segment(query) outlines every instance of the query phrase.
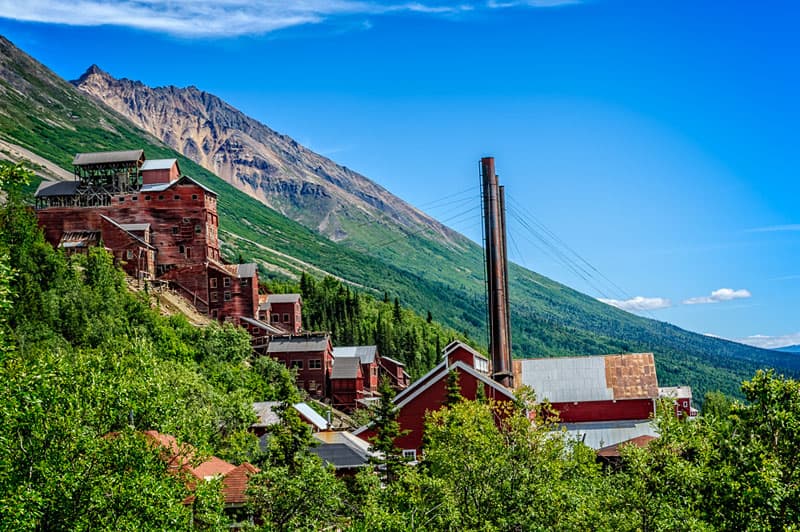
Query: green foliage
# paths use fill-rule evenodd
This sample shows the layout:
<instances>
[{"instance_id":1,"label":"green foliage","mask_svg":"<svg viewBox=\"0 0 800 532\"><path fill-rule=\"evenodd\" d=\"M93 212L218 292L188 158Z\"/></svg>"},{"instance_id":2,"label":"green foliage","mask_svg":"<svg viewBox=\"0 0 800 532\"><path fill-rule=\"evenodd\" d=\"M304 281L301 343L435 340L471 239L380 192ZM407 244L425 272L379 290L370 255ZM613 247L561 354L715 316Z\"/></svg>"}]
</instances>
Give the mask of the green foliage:
<instances>
[{"instance_id":1,"label":"green foliage","mask_svg":"<svg viewBox=\"0 0 800 532\"><path fill-rule=\"evenodd\" d=\"M402 455L401 450L396 447L395 440L403 434L397 419L399 413L393 402L395 392L388 379L384 377L380 381L378 389L380 400L373 410L372 425L375 431L375 435L371 440L371 451L377 454L371 460L376 466L376 471L380 472L384 481L390 483L395 480L399 472L405 465L406 461Z\"/></svg>"}]
</instances>

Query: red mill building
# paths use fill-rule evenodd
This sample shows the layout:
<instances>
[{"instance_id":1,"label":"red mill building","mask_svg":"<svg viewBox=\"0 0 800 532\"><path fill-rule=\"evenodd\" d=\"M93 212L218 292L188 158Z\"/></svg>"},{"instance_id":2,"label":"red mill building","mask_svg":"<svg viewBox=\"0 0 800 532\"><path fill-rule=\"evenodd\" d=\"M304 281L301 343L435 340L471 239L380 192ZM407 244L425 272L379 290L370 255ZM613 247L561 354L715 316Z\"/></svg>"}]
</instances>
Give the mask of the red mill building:
<instances>
[{"instance_id":1,"label":"red mill building","mask_svg":"<svg viewBox=\"0 0 800 532\"><path fill-rule=\"evenodd\" d=\"M77 154L73 162L75 181L41 183L35 195L37 215L47 241L71 254L102 243L114 256L128 274L137 278L166 281L191 302L199 311L217 319L255 318L258 310L258 280L255 264L228 265L221 261L218 235L217 194L189 177L182 176L176 159L146 160L143 150Z\"/></svg>"}]
</instances>

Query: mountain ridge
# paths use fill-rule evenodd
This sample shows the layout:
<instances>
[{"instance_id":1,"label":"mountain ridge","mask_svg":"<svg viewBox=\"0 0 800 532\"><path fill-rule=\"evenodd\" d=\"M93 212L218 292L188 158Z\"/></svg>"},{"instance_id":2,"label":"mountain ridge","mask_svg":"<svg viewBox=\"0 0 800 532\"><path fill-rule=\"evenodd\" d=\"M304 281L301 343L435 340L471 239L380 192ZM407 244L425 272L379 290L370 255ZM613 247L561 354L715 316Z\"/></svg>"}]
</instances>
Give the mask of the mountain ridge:
<instances>
[{"instance_id":1,"label":"mountain ridge","mask_svg":"<svg viewBox=\"0 0 800 532\"><path fill-rule=\"evenodd\" d=\"M226 238L222 249L227 258L245 257L258 263L264 276L297 276L303 269L297 261L307 263L378 294L396 294L404 304L420 311L431 311L435 318L478 339L484 334L483 257L479 246L464 238L464 247L435 239L436 230L411 231L406 228L389 225L389 217L380 218L384 224L370 231L395 239L389 246L370 246L369 239L354 231L342 242L334 242L268 208L179 153L108 106L84 94L0 36L0 138L20 146L69 170L75 152L144 148L150 158L177 157L184 172L219 192L220 232L240 238ZM609 306L543 276L511 264L510 277L514 350L516 356L550 356L604 354L636 351L654 352L661 385L691 384L699 398L710 389L738 395L738 385L758 368L773 367L789 375L800 375L800 361L796 356L749 347L692 333L666 323L639 317Z\"/></svg>"}]
</instances>

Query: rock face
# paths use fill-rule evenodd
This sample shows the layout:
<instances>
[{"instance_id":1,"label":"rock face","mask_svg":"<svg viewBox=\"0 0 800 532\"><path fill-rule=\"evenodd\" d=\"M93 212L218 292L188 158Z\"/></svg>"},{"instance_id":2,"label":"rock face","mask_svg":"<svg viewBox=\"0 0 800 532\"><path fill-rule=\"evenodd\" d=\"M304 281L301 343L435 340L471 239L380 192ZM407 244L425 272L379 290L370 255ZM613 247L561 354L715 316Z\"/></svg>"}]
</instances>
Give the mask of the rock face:
<instances>
[{"instance_id":1,"label":"rock face","mask_svg":"<svg viewBox=\"0 0 800 532\"><path fill-rule=\"evenodd\" d=\"M462 237L390 193L365 177L305 148L294 140L249 117L217 97L194 87L180 88L174 86L151 88L137 81L117 79L93 65L74 84L77 88L104 103L168 145L270 207L334 240L347 239L349 228L376 223L399 226L401 230L416 231L423 227L434 231L446 242L458 242Z\"/></svg>"}]
</instances>

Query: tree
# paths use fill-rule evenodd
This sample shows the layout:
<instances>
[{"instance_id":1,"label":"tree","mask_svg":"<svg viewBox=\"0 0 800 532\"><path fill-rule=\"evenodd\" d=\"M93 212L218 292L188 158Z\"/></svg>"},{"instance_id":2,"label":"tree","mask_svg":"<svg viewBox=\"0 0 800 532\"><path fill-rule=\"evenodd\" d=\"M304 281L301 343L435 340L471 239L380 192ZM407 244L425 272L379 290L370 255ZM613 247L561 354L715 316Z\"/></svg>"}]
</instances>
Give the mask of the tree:
<instances>
[{"instance_id":1,"label":"tree","mask_svg":"<svg viewBox=\"0 0 800 532\"><path fill-rule=\"evenodd\" d=\"M372 460L382 474L385 481L389 484L395 479L400 468L404 467L406 461L403 457L401 450L396 447L395 440L405 433L400 428L397 418L399 413L393 402L395 392L385 375L380 381L378 391L381 396L374 413L372 421L376 434L371 440L371 450L378 455Z\"/></svg>"},{"instance_id":2,"label":"tree","mask_svg":"<svg viewBox=\"0 0 800 532\"><path fill-rule=\"evenodd\" d=\"M447 397L446 395L445 405L449 407L454 405L464 400L464 398L461 394L461 390L459 382L459 375L457 371L452 368L448 373L446 385ZM478 388L483 388L483 386L479 384Z\"/></svg>"}]
</instances>

